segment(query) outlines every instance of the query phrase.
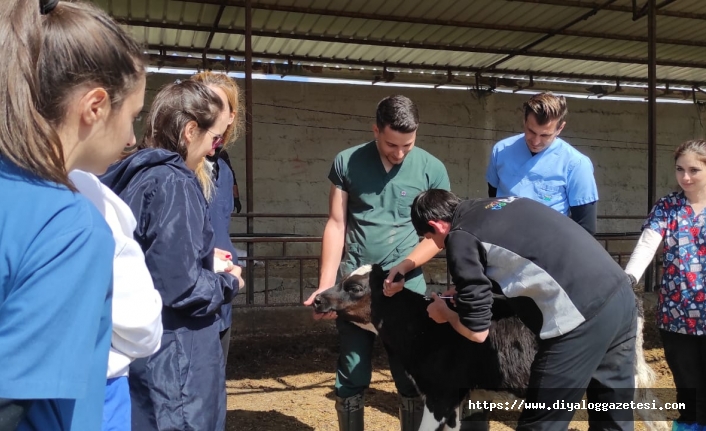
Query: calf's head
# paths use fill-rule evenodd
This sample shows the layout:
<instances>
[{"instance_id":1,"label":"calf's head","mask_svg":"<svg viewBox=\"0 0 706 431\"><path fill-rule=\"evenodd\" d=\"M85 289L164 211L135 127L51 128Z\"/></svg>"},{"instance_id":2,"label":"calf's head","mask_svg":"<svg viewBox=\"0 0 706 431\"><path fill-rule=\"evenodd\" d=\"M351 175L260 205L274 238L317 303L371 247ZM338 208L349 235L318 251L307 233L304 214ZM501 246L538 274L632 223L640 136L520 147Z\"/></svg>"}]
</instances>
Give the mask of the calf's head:
<instances>
[{"instance_id":1,"label":"calf's head","mask_svg":"<svg viewBox=\"0 0 706 431\"><path fill-rule=\"evenodd\" d=\"M316 296L313 306L316 312L323 313L334 311L342 318L349 321L362 324L369 324L371 321L371 291L370 276L373 270L372 265L366 265L357 269L346 277L340 282ZM375 266L381 270L377 264Z\"/></svg>"},{"instance_id":2,"label":"calf's head","mask_svg":"<svg viewBox=\"0 0 706 431\"><path fill-rule=\"evenodd\" d=\"M379 264L362 266L347 276L340 282L316 296L313 305L316 312L323 313L334 311L342 318L349 321L365 325L370 324L372 319L371 305L374 300L380 301L384 296L383 291L384 281L389 271L384 271ZM397 281L401 280L401 276L394 279Z\"/></svg>"}]
</instances>

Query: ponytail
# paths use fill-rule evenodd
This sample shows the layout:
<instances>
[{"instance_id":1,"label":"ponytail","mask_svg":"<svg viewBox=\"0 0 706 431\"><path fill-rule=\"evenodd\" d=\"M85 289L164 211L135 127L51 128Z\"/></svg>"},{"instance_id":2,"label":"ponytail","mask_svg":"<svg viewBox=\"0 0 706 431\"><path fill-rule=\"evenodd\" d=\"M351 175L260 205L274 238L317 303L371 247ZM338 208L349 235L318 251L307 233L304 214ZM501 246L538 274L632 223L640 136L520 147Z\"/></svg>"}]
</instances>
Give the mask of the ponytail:
<instances>
[{"instance_id":1,"label":"ponytail","mask_svg":"<svg viewBox=\"0 0 706 431\"><path fill-rule=\"evenodd\" d=\"M55 130L38 111L36 102L40 93L39 80L37 76L38 64L43 42L43 32L40 10L35 2L24 0L4 0L0 6L0 39L3 43L6 60L0 63L0 82L5 83L0 91L0 155L41 178L61 184L73 189L66 172L61 142Z\"/></svg>"},{"instance_id":2,"label":"ponytail","mask_svg":"<svg viewBox=\"0 0 706 431\"><path fill-rule=\"evenodd\" d=\"M3 42L4 61L0 65L0 81L4 85L0 92L0 156L43 179L61 184L75 190L67 176L62 143L58 133L66 114L68 101L76 88L89 83L102 87L109 93L112 108L118 110L125 96L130 93L145 74L140 47L122 28L104 12L89 3L45 0L3 0L0 4L0 38Z\"/></svg>"}]
</instances>

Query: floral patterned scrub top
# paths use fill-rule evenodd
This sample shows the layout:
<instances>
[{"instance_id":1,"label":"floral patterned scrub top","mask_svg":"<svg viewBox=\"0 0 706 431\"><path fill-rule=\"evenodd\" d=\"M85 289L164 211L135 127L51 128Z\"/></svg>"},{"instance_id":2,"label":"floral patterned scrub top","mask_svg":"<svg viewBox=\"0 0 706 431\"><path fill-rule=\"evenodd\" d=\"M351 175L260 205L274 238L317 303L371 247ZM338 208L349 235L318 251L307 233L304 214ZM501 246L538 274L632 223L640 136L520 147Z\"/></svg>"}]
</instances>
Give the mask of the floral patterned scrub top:
<instances>
[{"instance_id":1,"label":"floral patterned scrub top","mask_svg":"<svg viewBox=\"0 0 706 431\"><path fill-rule=\"evenodd\" d=\"M706 233L704 229L705 213L695 214L682 191L676 192L663 197L657 202L643 225L643 229L648 228L660 234L664 239L663 272L657 313L658 327L668 331L686 334L704 335L706 328L706 296L704 290L704 268L706 264Z\"/></svg>"}]
</instances>

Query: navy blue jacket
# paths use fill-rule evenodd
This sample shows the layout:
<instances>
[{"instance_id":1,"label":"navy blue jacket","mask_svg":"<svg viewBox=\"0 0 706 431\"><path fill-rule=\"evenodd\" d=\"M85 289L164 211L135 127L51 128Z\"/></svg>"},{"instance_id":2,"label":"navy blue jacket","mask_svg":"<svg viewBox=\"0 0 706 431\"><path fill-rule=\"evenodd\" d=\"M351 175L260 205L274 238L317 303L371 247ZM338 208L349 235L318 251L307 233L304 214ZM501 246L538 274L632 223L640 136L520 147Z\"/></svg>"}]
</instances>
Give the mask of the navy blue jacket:
<instances>
[{"instance_id":1,"label":"navy blue jacket","mask_svg":"<svg viewBox=\"0 0 706 431\"><path fill-rule=\"evenodd\" d=\"M234 206L232 191L232 187L234 183L232 172L226 162L222 158L217 158L213 166L214 195L212 201L209 206L209 213L214 232L215 240L215 247L227 251L231 253L233 262L237 263L238 255L230 239L230 221ZM221 332L229 328L232 323L232 303L227 303L222 306L220 314L221 318L219 328Z\"/></svg>"},{"instance_id":2,"label":"navy blue jacket","mask_svg":"<svg viewBox=\"0 0 706 431\"><path fill-rule=\"evenodd\" d=\"M222 349L218 335L219 313L222 305L231 301L238 288L238 280L229 274L212 272L214 239L205 199L197 179L178 154L160 149L144 149L111 166L101 180L130 206L137 221L134 237L141 246L156 289L160 292L164 305L162 313L164 332L160 351L149 357L131 363L129 379L132 402L132 428L138 430L164 429L223 430L225 423L225 380Z\"/></svg>"}]
</instances>

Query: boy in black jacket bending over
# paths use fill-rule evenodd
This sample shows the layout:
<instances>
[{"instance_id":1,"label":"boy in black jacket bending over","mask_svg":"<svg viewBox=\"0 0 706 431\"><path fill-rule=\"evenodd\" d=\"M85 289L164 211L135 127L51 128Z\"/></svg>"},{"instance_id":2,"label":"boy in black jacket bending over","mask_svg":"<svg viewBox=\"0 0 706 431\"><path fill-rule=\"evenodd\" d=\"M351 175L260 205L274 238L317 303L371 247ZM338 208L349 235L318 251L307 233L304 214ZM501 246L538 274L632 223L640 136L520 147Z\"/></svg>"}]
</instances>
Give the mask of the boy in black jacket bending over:
<instances>
[{"instance_id":1,"label":"boy in black jacket bending over","mask_svg":"<svg viewBox=\"0 0 706 431\"><path fill-rule=\"evenodd\" d=\"M557 402L580 403L585 392L589 402L612 403L630 403L634 398L634 365L637 310L630 280L624 271L591 235L569 218L531 199L514 197L461 201L450 192L431 188L415 198L410 216L418 235L435 240L437 246L446 248L447 262L456 291L455 297L456 311L448 309L446 302L436 297L428 309L430 317L439 323L448 322L461 334L472 341L482 343L487 336L490 325L493 293L504 295L522 320L539 338L539 350L532 365L527 403L544 403L549 407ZM566 429L574 414L570 409L523 409L517 430ZM606 429L633 430L632 409L588 412L591 426ZM400 268L407 269L408 262L400 264ZM419 262L411 255L411 262Z\"/></svg>"}]
</instances>

